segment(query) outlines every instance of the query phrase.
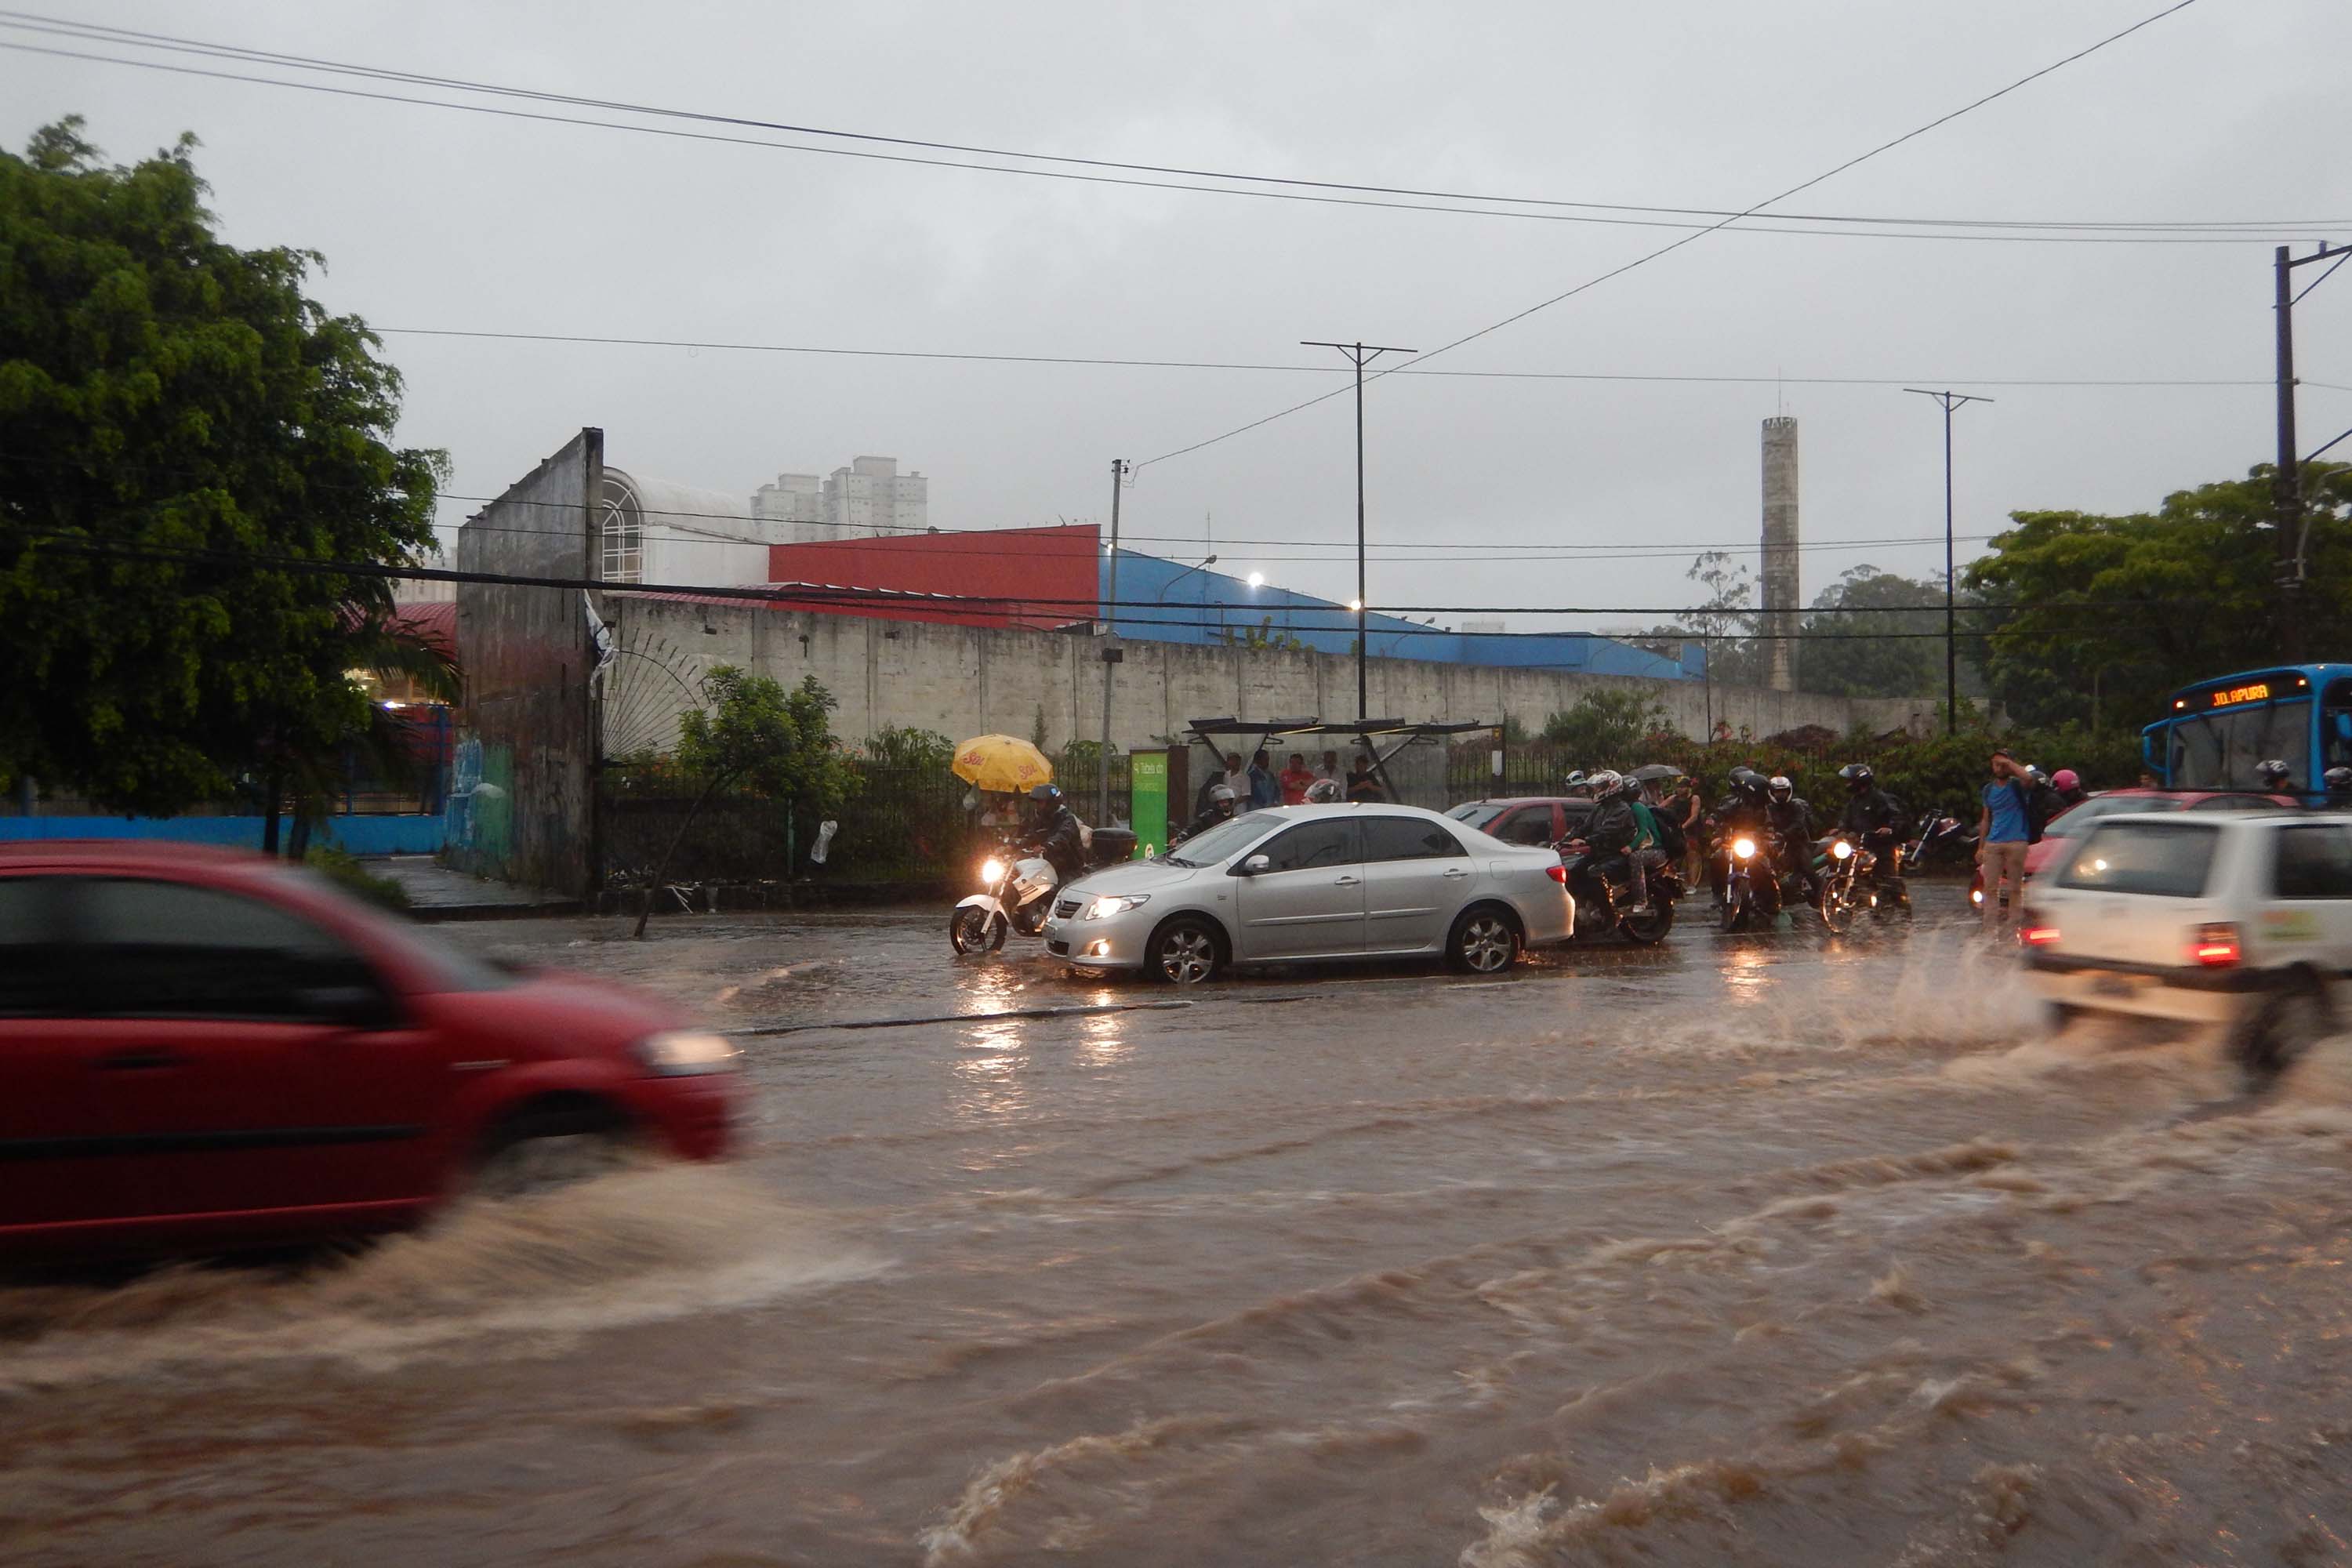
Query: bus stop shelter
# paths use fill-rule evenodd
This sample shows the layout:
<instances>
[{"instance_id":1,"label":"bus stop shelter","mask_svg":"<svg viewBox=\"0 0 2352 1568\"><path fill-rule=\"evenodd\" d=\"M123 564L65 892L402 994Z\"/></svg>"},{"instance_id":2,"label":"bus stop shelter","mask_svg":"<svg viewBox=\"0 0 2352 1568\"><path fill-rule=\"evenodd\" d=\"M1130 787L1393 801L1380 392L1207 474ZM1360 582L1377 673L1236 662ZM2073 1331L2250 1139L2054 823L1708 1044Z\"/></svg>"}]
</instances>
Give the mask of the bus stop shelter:
<instances>
[{"instance_id":1,"label":"bus stop shelter","mask_svg":"<svg viewBox=\"0 0 2352 1568\"><path fill-rule=\"evenodd\" d=\"M1273 751L1278 743L1353 740L1370 762L1384 795L1392 800L1400 795L1387 772L1387 764L1407 747L1422 740L1450 740L1466 733L1492 731L1496 726L1486 722L1413 723L1395 719L1372 719L1351 723L1325 723L1318 718L1271 719L1258 721L1228 716L1188 720L1187 736L1220 754L1237 751L1246 759L1261 748ZM1186 801L1192 797L1190 778L1183 781Z\"/></svg>"}]
</instances>

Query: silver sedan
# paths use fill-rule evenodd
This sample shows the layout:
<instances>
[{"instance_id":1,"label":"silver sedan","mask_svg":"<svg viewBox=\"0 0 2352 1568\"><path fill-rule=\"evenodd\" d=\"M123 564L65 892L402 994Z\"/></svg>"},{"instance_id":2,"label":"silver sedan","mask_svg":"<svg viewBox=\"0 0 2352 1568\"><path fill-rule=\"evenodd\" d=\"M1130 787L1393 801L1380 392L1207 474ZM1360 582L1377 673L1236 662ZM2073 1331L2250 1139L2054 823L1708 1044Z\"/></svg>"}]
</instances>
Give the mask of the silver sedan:
<instances>
[{"instance_id":1,"label":"silver sedan","mask_svg":"<svg viewBox=\"0 0 2352 1568\"><path fill-rule=\"evenodd\" d=\"M1349 804L1287 806L1248 813L1175 847L1167 856L1088 873L1059 891L1044 931L1049 953L1082 970L1139 970L1178 984L1198 984L1230 965L1444 954L1458 967L1488 974L1509 968L1526 948L1563 942L1573 933L1573 906L1555 852L1507 844L1436 813L1399 805Z\"/></svg>"}]
</instances>

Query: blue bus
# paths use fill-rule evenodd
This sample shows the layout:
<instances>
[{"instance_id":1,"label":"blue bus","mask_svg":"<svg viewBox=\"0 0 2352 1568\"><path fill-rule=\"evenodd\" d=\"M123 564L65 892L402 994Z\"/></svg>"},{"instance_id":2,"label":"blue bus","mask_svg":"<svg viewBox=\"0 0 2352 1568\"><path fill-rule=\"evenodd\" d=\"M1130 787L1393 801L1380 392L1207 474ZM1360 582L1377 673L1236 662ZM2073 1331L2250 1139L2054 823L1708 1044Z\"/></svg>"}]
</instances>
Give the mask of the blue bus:
<instances>
[{"instance_id":1,"label":"blue bus","mask_svg":"<svg viewBox=\"0 0 2352 1568\"><path fill-rule=\"evenodd\" d=\"M2251 790L2261 786L2257 767L2273 757L2288 764L2295 790L2316 792L2326 768L2352 764L2352 664L2313 664L2247 671L2198 683L2173 693L2167 716L2143 730L2143 753L2150 770L2166 788L2183 790Z\"/></svg>"}]
</instances>

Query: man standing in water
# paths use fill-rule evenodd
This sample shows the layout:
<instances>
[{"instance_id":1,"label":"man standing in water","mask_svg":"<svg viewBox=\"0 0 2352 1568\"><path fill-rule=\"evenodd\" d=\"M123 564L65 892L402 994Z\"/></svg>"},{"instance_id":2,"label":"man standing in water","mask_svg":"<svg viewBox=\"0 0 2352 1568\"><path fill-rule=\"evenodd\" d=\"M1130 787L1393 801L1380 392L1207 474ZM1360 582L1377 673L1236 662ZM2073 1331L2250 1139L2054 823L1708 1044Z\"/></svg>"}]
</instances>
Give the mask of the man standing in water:
<instances>
[{"instance_id":1,"label":"man standing in water","mask_svg":"<svg viewBox=\"0 0 2352 1568\"><path fill-rule=\"evenodd\" d=\"M1977 859L1982 873L1983 930L1987 935L1997 935L2021 901L2025 852L2031 837L2028 791L2015 760L2006 749L1996 749L1990 757L1990 781L1982 787Z\"/></svg>"}]
</instances>

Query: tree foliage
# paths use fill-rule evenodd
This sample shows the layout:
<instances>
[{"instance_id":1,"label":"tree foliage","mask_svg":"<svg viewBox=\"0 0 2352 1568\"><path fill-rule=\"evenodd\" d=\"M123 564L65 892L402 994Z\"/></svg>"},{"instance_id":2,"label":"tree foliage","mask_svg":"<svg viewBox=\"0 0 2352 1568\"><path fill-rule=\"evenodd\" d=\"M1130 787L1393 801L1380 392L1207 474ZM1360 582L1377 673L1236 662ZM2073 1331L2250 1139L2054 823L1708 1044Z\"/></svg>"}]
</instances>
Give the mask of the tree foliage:
<instances>
[{"instance_id":1,"label":"tree foliage","mask_svg":"<svg viewBox=\"0 0 2352 1568\"><path fill-rule=\"evenodd\" d=\"M107 166L70 119L37 132L22 157L0 153L0 773L30 773L123 809L166 813L222 792L240 771L277 773L288 759L336 753L369 724L367 695L344 676L352 625L381 626L393 602L388 581L305 568L303 563L415 563L426 548L443 454L393 446L402 384L361 321L331 314L302 292L316 253L284 247L241 251L216 238L188 138L132 166Z\"/></svg>"},{"instance_id":2,"label":"tree foliage","mask_svg":"<svg viewBox=\"0 0 2352 1568\"><path fill-rule=\"evenodd\" d=\"M1984 614L1992 631L1982 659L1992 694L2020 721L2048 723L2089 712L2095 690L2102 722L2137 727L2157 718L2169 691L2204 678L2289 659L2298 640L2313 658L2341 658L2352 645L2352 464L2310 464L2302 476L2309 519L2310 575L2286 616L2273 584L2277 560L2271 467L2258 466L2245 478L2173 493L2152 513L2108 516L2072 511L2020 511L1988 555L1965 569L1964 581L2000 607Z\"/></svg>"},{"instance_id":3,"label":"tree foliage","mask_svg":"<svg viewBox=\"0 0 2352 1568\"><path fill-rule=\"evenodd\" d=\"M863 750L871 762L883 768L948 772L952 763L954 742L942 734L918 727L887 726L867 738ZM1043 704L1038 708L1038 728L1043 729Z\"/></svg>"},{"instance_id":4,"label":"tree foliage","mask_svg":"<svg viewBox=\"0 0 2352 1568\"><path fill-rule=\"evenodd\" d=\"M1570 709L1548 715L1542 736L1544 742L1562 747L1570 754L1591 759L1577 765L1594 768L1614 765L1606 759L1627 755L1641 741L1660 731L1666 721L1665 709L1654 699L1634 691L1602 689L1584 692Z\"/></svg>"},{"instance_id":5,"label":"tree foliage","mask_svg":"<svg viewBox=\"0 0 2352 1568\"><path fill-rule=\"evenodd\" d=\"M1938 635L1945 629L1943 582L1914 580L1865 564L1849 568L1814 599L1815 613L1805 616L1800 671L1803 690L1838 696L1869 698L1915 698L1944 690L1944 646Z\"/></svg>"},{"instance_id":6,"label":"tree foliage","mask_svg":"<svg viewBox=\"0 0 2352 1568\"><path fill-rule=\"evenodd\" d=\"M788 691L771 677L750 674L734 666L713 666L700 684L707 707L682 714L677 756L683 770L702 779L709 790L733 789L780 798L819 811L835 808L856 786L856 776L832 733L829 714L839 703L814 676Z\"/></svg>"}]
</instances>

